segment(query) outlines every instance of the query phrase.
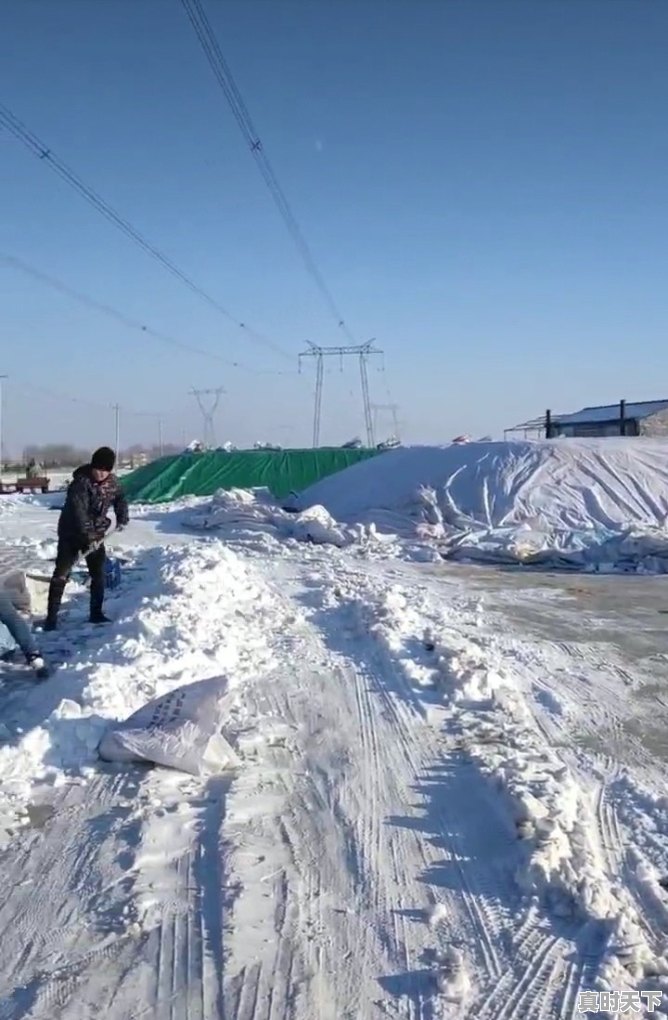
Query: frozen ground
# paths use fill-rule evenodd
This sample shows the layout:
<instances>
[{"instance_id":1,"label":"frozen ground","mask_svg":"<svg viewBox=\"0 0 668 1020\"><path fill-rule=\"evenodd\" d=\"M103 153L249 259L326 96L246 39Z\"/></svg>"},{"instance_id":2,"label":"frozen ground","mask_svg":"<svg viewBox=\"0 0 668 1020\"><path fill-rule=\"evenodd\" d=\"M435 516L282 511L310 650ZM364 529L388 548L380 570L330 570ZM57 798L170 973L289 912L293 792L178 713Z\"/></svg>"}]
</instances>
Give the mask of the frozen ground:
<instances>
[{"instance_id":1,"label":"frozen ground","mask_svg":"<svg viewBox=\"0 0 668 1020\"><path fill-rule=\"evenodd\" d=\"M372 1020L376 1018L558 1020L576 1016L580 989L667 992L668 866L665 729L666 642L661 578L556 576L397 561L364 539L340 548L305 544L267 518L207 535L182 530L180 512L149 510L122 536L128 563L122 588L109 606L118 621L108 633L88 633L77 624L85 592L74 589L67 626L79 639L66 666L42 687L7 669L0 690L0 857L0 1020L169 1018L173 1020ZM227 675L235 696L226 733L243 760L238 774L200 780L161 770L102 766L94 750L107 722L185 681ZM56 515L39 503L12 499L0 504L0 531L41 557L52 553Z\"/></svg>"}]
</instances>

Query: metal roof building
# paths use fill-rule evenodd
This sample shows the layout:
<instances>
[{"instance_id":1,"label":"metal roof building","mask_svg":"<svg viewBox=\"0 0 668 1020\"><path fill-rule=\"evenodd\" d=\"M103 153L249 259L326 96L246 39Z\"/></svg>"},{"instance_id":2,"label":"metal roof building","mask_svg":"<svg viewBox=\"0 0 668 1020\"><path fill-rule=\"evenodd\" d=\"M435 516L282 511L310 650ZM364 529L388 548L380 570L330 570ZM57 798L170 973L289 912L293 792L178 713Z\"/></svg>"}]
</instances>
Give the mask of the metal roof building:
<instances>
[{"instance_id":1,"label":"metal roof building","mask_svg":"<svg viewBox=\"0 0 668 1020\"><path fill-rule=\"evenodd\" d=\"M624 401L611 405L588 407L572 414L554 416L551 421L549 437L563 436L577 437L598 436L617 436L621 435L636 436L645 435L649 436L668 435L668 399L660 400L628 403Z\"/></svg>"},{"instance_id":2,"label":"metal roof building","mask_svg":"<svg viewBox=\"0 0 668 1020\"><path fill-rule=\"evenodd\" d=\"M505 432L506 437L513 435L523 434L525 438L531 435L540 435L548 438L565 437L647 436L668 436L668 399L641 402L627 402L622 400L615 404L587 407L570 414L552 414L549 410L542 416L520 424Z\"/></svg>"}]
</instances>

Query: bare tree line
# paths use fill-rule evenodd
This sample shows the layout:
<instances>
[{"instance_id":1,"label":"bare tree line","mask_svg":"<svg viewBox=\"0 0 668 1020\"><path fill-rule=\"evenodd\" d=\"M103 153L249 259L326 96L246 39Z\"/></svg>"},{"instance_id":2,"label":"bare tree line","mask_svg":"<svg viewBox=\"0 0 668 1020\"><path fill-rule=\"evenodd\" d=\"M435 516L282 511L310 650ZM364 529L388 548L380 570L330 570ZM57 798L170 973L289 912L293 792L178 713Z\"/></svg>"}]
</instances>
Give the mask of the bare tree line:
<instances>
[{"instance_id":1,"label":"bare tree line","mask_svg":"<svg viewBox=\"0 0 668 1020\"><path fill-rule=\"evenodd\" d=\"M32 444L24 448L22 460L17 466L25 465L33 459L46 469L63 468L73 467L88 462L91 451L66 443L53 443L44 445ZM120 460L124 462L132 460L137 460L145 456L148 461L153 460L160 456L161 451L157 446L147 447L140 444L136 444L121 451ZM172 444L165 444L162 449L162 455L172 455L181 452L181 448Z\"/></svg>"}]
</instances>

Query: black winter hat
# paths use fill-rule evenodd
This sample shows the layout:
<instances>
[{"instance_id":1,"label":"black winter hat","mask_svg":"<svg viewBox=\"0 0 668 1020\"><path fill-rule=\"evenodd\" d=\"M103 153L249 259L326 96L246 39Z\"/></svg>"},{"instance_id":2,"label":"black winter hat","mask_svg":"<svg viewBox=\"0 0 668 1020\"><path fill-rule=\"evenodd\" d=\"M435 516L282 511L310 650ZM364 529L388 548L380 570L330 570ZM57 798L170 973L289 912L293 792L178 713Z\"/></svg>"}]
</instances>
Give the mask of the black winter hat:
<instances>
[{"instance_id":1,"label":"black winter hat","mask_svg":"<svg viewBox=\"0 0 668 1020\"><path fill-rule=\"evenodd\" d=\"M114 451L108 447L101 447L94 452L91 459L91 468L110 472L114 469L116 458Z\"/></svg>"}]
</instances>

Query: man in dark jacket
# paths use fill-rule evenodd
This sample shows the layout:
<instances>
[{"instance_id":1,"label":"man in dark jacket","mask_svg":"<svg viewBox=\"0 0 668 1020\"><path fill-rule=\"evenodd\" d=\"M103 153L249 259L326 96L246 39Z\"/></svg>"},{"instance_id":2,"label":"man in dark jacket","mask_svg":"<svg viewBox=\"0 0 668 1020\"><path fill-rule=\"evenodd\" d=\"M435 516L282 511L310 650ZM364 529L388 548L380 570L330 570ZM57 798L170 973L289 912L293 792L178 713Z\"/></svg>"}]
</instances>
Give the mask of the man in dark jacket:
<instances>
[{"instance_id":1,"label":"man in dark jacket","mask_svg":"<svg viewBox=\"0 0 668 1020\"><path fill-rule=\"evenodd\" d=\"M93 454L90 464L80 467L75 471L58 524L58 546L56 564L49 591L47 617L44 630L55 630L65 587L72 569L80 555L84 553L91 581L90 598L90 621L98 624L109 622L103 612L106 552L103 542L111 521L107 514L111 506L115 512L117 531L128 523L129 517L127 501L113 472L115 461L114 451L107 447L102 447Z\"/></svg>"}]
</instances>

